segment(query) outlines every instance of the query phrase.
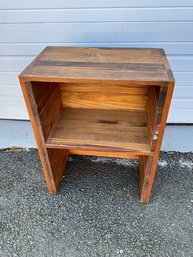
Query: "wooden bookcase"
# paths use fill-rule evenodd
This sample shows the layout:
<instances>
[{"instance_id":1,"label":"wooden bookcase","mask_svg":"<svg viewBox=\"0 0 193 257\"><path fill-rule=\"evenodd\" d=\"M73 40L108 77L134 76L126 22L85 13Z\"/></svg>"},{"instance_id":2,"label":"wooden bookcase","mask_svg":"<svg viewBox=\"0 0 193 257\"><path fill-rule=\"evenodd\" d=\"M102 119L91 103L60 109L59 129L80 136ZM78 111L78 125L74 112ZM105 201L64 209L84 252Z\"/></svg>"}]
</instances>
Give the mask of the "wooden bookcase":
<instances>
[{"instance_id":1,"label":"wooden bookcase","mask_svg":"<svg viewBox=\"0 0 193 257\"><path fill-rule=\"evenodd\" d=\"M139 160L140 193L140 202L148 203L153 182L165 125L174 87L174 79L163 49L123 49L101 48L61 47L47 47L19 76L21 85L34 133L49 192L56 193L60 184L69 154L107 156L125 158L135 158Z\"/></svg>"}]
</instances>

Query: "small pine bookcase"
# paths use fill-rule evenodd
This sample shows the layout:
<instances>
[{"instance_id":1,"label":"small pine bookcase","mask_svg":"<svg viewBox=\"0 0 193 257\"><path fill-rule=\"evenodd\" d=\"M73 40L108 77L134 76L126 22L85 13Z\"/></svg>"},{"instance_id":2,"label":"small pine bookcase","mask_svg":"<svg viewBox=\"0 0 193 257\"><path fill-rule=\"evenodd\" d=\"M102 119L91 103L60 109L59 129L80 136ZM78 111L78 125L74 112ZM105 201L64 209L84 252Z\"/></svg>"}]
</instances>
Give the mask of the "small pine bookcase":
<instances>
[{"instance_id":1,"label":"small pine bookcase","mask_svg":"<svg viewBox=\"0 0 193 257\"><path fill-rule=\"evenodd\" d=\"M140 203L149 203L150 196L168 113L174 87L174 78L163 49L103 48L63 47L47 47L40 54L19 76L21 86L31 122L44 172L49 192L56 193L59 187L69 155L85 155L106 156L122 158L137 158L139 163L140 193Z\"/></svg>"}]
</instances>

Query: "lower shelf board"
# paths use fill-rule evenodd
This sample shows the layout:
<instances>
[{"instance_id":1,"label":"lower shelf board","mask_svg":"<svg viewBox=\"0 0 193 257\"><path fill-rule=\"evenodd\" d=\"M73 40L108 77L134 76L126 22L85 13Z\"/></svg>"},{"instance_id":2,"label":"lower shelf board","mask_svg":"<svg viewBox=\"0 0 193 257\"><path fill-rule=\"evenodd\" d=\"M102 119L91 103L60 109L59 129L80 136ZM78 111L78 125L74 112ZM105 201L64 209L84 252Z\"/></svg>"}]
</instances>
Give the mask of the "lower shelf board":
<instances>
[{"instance_id":1,"label":"lower shelf board","mask_svg":"<svg viewBox=\"0 0 193 257\"><path fill-rule=\"evenodd\" d=\"M142 110L106 110L84 109L69 109L63 108L57 120L53 126L52 130L47 140L46 145L47 148L55 148L78 149L90 150L111 151L122 151L147 153L150 151L148 141L148 135L146 113Z\"/></svg>"}]
</instances>

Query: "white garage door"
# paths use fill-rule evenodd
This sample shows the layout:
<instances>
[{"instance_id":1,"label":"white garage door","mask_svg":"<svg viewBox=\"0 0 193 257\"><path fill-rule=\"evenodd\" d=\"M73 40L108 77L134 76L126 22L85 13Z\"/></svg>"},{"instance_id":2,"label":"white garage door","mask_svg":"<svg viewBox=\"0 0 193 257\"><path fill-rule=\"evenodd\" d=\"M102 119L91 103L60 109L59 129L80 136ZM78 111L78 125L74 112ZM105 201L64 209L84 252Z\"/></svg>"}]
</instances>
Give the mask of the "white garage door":
<instances>
[{"instance_id":1,"label":"white garage door","mask_svg":"<svg viewBox=\"0 0 193 257\"><path fill-rule=\"evenodd\" d=\"M47 45L67 45L125 47L155 47L164 48L168 56L176 81L176 86L169 116L168 122L173 123L193 123L193 0L187 0L182 1L176 0L160 1L142 0L129 1L121 0L96 0L92 1L88 0L77 0L65 1L61 0L31 1L22 0L8 1L0 0L0 118L5 119L28 119L27 113L18 80L18 75L26 65L28 65L37 54Z\"/></svg>"}]
</instances>

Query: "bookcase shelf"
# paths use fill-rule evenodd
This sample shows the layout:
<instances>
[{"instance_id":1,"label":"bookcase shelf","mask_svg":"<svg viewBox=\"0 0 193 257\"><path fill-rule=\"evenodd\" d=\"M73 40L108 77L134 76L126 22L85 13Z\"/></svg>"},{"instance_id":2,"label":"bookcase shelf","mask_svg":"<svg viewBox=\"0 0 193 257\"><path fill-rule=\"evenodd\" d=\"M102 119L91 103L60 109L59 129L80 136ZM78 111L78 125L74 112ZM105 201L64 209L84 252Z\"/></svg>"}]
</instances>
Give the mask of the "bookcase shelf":
<instances>
[{"instance_id":1,"label":"bookcase shelf","mask_svg":"<svg viewBox=\"0 0 193 257\"><path fill-rule=\"evenodd\" d=\"M148 139L147 123L146 118L146 113L143 111L104 110L86 109L72 109L62 108L58 118L55 123L46 142L46 147L51 148L81 149L91 150L112 151L146 152L147 154L150 150Z\"/></svg>"},{"instance_id":2,"label":"bookcase shelf","mask_svg":"<svg viewBox=\"0 0 193 257\"><path fill-rule=\"evenodd\" d=\"M19 78L32 125L49 192L56 193L60 184L69 154L80 154L132 158L139 159L140 195L141 203L148 203L159 153L174 85L174 79L163 50L159 49L127 49L59 47L48 47L26 68Z\"/></svg>"}]
</instances>

